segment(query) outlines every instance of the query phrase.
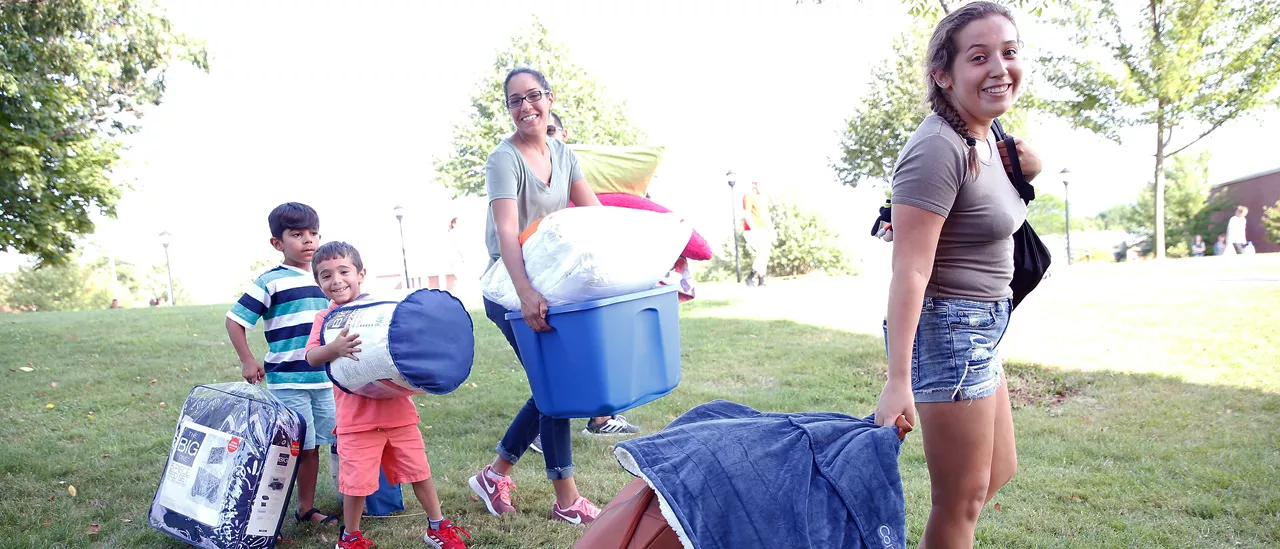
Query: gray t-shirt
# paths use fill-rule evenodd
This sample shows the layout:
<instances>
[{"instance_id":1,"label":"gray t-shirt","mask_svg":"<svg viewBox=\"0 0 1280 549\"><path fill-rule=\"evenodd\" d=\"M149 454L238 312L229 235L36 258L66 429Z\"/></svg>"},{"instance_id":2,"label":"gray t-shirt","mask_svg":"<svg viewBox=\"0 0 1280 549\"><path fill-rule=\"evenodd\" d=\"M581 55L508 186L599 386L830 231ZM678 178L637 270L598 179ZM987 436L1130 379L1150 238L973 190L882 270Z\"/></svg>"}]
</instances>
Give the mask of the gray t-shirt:
<instances>
[{"instance_id":1,"label":"gray t-shirt","mask_svg":"<svg viewBox=\"0 0 1280 549\"><path fill-rule=\"evenodd\" d=\"M582 170L574 153L564 143L554 139L546 140L550 151L552 170L549 184L536 175L515 146L505 138L488 157L485 167L486 189L490 202L486 223L486 244L490 258L489 266L501 259L498 235L493 215L492 202L498 199L515 199L517 204L519 230L524 231L530 223L568 206L571 183L584 178Z\"/></svg>"},{"instance_id":2,"label":"gray t-shirt","mask_svg":"<svg viewBox=\"0 0 1280 549\"><path fill-rule=\"evenodd\" d=\"M1011 297L1010 283L1013 273L1013 234L1025 220L1026 208L1004 170L993 136L989 134L986 146L978 143L977 150L980 159L985 155L979 174L971 182L967 162L968 148L958 134L938 115L930 115L918 127L899 156L892 183L892 202L924 209L945 217L925 295L931 297L958 298L985 301L995 301Z\"/></svg>"}]
</instances>

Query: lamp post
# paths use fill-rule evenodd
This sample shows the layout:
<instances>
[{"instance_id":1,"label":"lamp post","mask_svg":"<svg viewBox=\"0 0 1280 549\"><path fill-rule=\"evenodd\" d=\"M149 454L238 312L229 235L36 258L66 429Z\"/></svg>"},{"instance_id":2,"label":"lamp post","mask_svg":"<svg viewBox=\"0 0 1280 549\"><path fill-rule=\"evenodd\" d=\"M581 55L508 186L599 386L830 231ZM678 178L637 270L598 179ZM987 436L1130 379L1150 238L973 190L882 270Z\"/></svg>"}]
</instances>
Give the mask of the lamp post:
<instances>
[{"instance_id":1,"label":"lamp post","mask_svg":"<svg viewBox=\"0 0 1280 549\"><path fill-rule=\"evenodd\" d=\"M736 203L733 188L734 190L736 174L731 168L726 174L728 184L730 191L730 197L732 225L731 237L734 245L735 269L738 284L742 282L739 254L739 246L737 236L736 207Z\"/></svg>"},{"instance_id":2,"label":"lamp post","mask_svg":"<svg viewBox=\"0 0 1280 549\"><path fill-rule=\"evenodd\" d=\"M172 240L172 235L166 230L159 234L160 241L165 251L167 277L168 279L168 294L170 306L176 306L176 299L173 282L169 252L169 246Z\"/></svg>"},{"instance_id":3,"label":"lamp post","mask_svg":"<svg viewBox=\"0 0 1280 549\"><path fill-rule=\"evenodd\" d=\"M403 289L410 289L410 282L409 273L407 265L407 255L405 251L405 241L403 231L403 227L404 207L397 205L392 209L398 222L399 228L402 252L402 258L404 269L405 284Z\"/></svg>"},{"instance_id":4,"label":"lamp post","mask_svg":"<svg viewBox=\"0 0 1280 549\"><path fill-rule=\"evenodd\" d=\"M1067 261L1068 265L1072 264L1073 260L1071 248L1070 233L1070 217L1069 194L1069 177L1072 172L1067 168L1064 167L1060 173L1064 187L1065 219L1066 223L1065 230Z\"/></svg>"}]
</instances>

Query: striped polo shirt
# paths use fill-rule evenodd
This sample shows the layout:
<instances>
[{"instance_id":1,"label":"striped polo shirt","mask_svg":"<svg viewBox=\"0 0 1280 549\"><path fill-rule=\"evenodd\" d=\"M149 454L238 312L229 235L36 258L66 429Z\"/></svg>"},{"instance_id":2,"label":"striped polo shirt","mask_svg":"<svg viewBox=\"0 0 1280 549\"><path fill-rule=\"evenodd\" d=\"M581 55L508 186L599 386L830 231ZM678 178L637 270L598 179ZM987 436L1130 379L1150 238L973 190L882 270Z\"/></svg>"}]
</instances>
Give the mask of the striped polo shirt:
<instances>
[{"instance_id":1,"label":"striped polo shirt","mask_svg":"<svg viewBox=\"0 0 1280 549\"><path fill-rule=\"evenodd\" d=\"M328 389L332 387L323 367L312 367L305 361L306 345L316 313L328 308L329 302L308 271L282 264L260 275L226 314L228 318L251 330L260 318L263 322L268 351L263 361L267 384L272 388L315 389Z\"/></svg>"}]
</instances>

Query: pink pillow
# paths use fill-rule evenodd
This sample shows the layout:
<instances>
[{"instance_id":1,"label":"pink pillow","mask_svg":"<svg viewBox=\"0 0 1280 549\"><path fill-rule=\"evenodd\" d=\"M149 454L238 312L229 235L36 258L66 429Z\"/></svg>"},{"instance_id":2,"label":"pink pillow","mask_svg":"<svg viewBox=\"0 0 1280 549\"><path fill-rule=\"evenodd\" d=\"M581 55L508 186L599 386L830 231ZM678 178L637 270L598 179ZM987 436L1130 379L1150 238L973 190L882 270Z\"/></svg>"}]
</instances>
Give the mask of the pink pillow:
<instances>
[{"instance_id":1,"label":"pink pillow","mask_svg":"<svg viewBox=\"0 0 1280 549\"><path fill-rule=\"evenodd\" d=\"M652 211L663 213L670 213L670 210L644 197L623 193L606 193L596 195L602 205ZM680 256L694 260L711 260L712 252L708 243L697 231L693 229L690 240Z\"/></svg>"}]
</instances>

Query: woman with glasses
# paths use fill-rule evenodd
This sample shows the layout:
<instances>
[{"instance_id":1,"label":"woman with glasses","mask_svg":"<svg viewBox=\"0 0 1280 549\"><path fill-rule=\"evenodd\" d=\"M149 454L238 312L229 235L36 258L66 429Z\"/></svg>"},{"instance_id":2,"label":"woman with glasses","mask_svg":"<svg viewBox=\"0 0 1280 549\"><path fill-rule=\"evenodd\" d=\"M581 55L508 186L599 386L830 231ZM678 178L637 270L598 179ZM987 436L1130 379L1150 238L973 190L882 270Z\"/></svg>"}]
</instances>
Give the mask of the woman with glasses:
<instances>
[{"instance_id":1,"label":"woman with glasses","mask_svg":"<svg viewBox=\"0 0 1280 549\"><path fill-rule=\"evenodd\" d=\"M490 257L490 266L500 261L505 265L520 299L522 317L535 332L550 330L546 321L547 301L531 285L526 273L518 235L533 221L567 207L570 200L577 206L599 206L599 201L585 179L575 156L563 142L549 137L550 112L555 99L547 79L537 70L519 67L508 74L504 83L504 100L516 131L500 143L489 156L485 168L486 188L490 203L486 226L486 243ZM601 511L579 493L573 475L569 420L544 416L531 397L516 415L496 449L497 457L468 481L470 486L494 516L516 511L511 502L511 491L516 487L508 474L535 438L541 436L547 476L553 483L556 499L551 511L551 519L578 525L592 522ZM485 298L486 316L498 326L519 358L519 352L510 321L505 319L506 309Z\"/></svg>"}]
</instances>

